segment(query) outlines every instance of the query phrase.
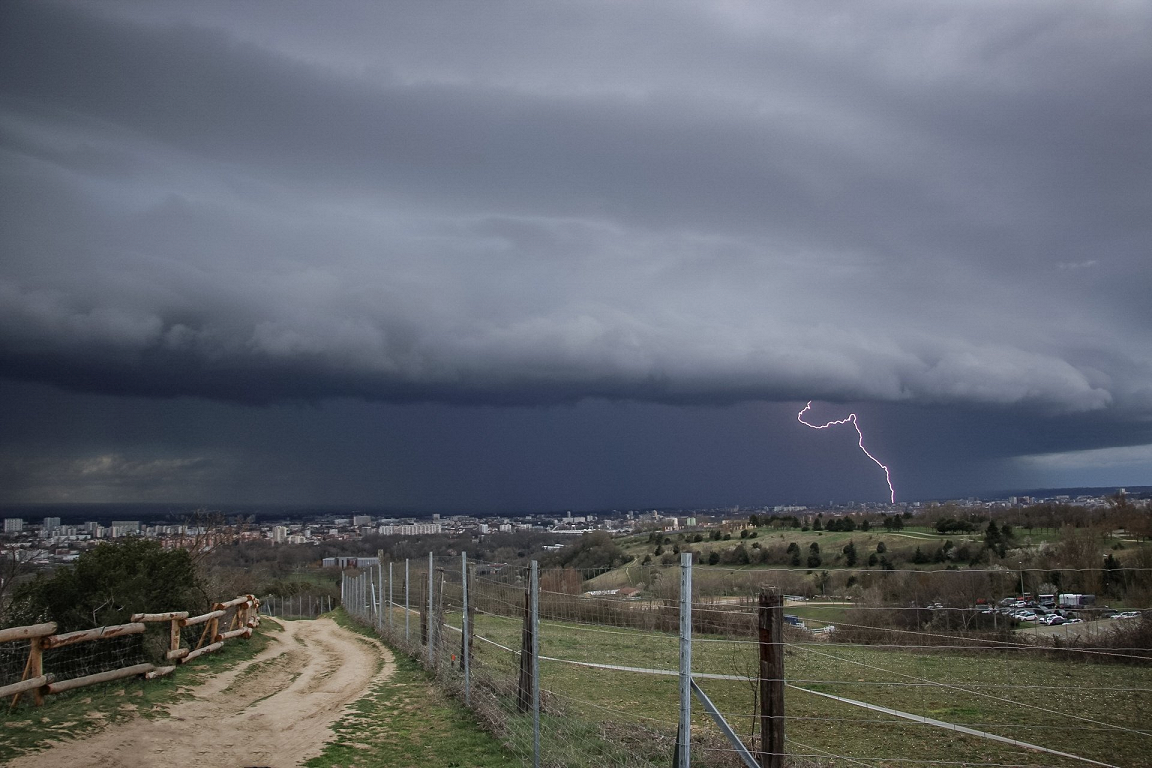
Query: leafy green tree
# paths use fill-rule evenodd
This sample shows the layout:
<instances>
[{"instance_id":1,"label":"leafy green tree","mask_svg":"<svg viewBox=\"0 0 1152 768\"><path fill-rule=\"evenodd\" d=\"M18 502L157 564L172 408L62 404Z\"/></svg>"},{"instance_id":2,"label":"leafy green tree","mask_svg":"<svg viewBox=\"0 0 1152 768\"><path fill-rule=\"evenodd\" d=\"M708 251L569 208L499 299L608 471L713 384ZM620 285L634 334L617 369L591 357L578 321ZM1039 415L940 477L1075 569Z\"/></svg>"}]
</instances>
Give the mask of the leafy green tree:
<instances>
[{"instance_id":1,"label":"leafy green tree","mask_svg":"<svg viewBox=\"0 0 1152 768\"><path fill-rule=\"evenodd\" d=\"M854 567L858 560L858 554L855 545L853 541L849 541L842 551L845 556L845 565L848 567Z\"/></svg>"},{"instance_id":2,"label":"leafy green tree","mask_svg":"<svg viewBox=\"0 0 1152 768\"><path fill-rule=\"evenodd\" d=\"M821 520L818 516L814 521L812 527L812 531L822 531L823 527Z\"/></svg>"},{"instance_id":3,"label":"leafy green tree","mask_svg":"<svg viewBox=\"0 0 1152 768\"><path fill-rule=\"evenodd\" d=\"M929 562L929 558L923 553L920 547L917 547L913 555L912 560L913 564L925 564Z\"/></svg>"},{"instance_id":4,"label":"leafy green tree","mask_svg":"<svg viewBox=\"0 0 1152 768\"><path fill-rule=\"evenodd\" d=\"M748 549L744 544L741 544L734 549L733 561L738 565L748 565L750 562L750 557Z\"/></svg>"},{"instance_id":5,"label":"leafy green tree","mask_svg":"<svg viewBox=\"0 0 1152 768\"><path fill-rule=\"evenodd\" d=\"M586 577L596 571L613 568L633 560L615 542L607 531L595 531L583 535L574 543L544 558L541 563L546 567L566 567L578 569L585 572Z\"/></svg>"},{"instance_id":6,"label":"leafy green tree","mask_svg":"<svg viewBox=\"0 0 1152 768\"><path fill-rule=\"evenodd\" d=\"M15 624L56 621L59 633L129 622L132 613L156 613L187 610L197 614L210 603L189 552L183 549L166 550L156 541L133 538L113 543L104 543L80 555L73 566L61 568L19 587L13 596L12 618Z\"/></svg>"},{"instance_id":7,"label":"leafy green tree","mask_svg":"<svg viewBox=\"0 0 1152 768\"><path fill-rule=\"evenodd\" d=\"M875 553L871 553L868 558L867 563L869 567L873 567L877 565L879 557Z\"/></svg>"},{"instance_id":8,"label":"leafy green tree","mask_svg":"<svg viewBox=\"0 0 1152 768\"><path fill-rule=\"evenodd\" d=\"M708 565L715 565L719 563L720 559L720 554L715 550L711 550L708 556Z\"/></svg>"},{"instance_id":9,"label":"leafy green tree","mask_svg":"<svg viewBox=\"0 0 1152 768\"><path fill-rule=\"evenodd\" d=\"M821 556L817 553L813 553L808 556L807 561L807 568L812 569L818 568L822 562Z\"/></svg>"},{"instance_id":10,"label":"leafy green tree","mask_svg":"<svg viewBox=\"0 0 1152 768\"><path fill-rule=\"evenodd\" d=\"M887 550L886 544L882 541L877 543L876 549L876 553L880 554L884 554Z\"/></svg>"},{"instance_id":11,"label":"leafy green tree","mask_svg":"<svg viewBox=\"0 0 1152 768\"><path fill-rule=\"evenodd\" d=\"M985 532L985 543L989 548L994 548L1001 542L1001 532L993 519L988 525Z\"/></svg>"}]
</instances>

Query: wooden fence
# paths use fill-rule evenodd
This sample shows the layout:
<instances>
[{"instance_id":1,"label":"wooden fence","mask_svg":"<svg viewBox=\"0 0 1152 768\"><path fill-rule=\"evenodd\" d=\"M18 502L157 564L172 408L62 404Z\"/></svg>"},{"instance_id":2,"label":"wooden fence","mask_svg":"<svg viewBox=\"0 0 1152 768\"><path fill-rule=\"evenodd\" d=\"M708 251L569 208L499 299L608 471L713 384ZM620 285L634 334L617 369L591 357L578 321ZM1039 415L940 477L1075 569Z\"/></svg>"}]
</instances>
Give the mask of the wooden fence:
<instances>
[{"instance_id":1,"label":"wooden fence","mask_svg":"<svg viewBox=\"0 0 1152 768\"><path fill-rule=\"evenodd\" d=\"M91 642L142 634L147 630L148 624L166 622L170 627L166 660L184 663L222 648L225 641L235 638L249 638L259 622L259 600L252 595L244 595L228 601L214 604L212 612L190 617L188 611L151 614L134 614L129 623L60 634L56 634L57 624L53 622L28 626L0 629L0 644L23 641L28 641L27 657L20 681L0 686L0 699L11 696L13 707L24 693L31 692L37 706L43 703L44 696L99 683L140 675L150 679L170 674L176 665L160 666L149 662L134 664L62 680L44 670L45 651ZM196 643L183 643L184 628L204 625Z\"/></svg>"}]
</instances>

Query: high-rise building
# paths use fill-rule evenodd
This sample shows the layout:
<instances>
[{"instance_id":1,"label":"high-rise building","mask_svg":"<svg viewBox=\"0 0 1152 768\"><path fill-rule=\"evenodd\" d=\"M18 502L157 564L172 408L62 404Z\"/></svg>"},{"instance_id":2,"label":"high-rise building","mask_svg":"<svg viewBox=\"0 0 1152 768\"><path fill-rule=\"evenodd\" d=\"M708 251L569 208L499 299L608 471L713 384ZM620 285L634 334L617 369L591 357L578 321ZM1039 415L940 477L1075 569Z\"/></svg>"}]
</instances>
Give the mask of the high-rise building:
<instances>
[{"instance_id":1,"label":"high-rise building","mask_svg":"<svg viewBox=\"0 0 1152 768\"><path fill-rule=\"evenodd\" d=\"M57 517L47 517L43 519L42 528L44 532L55 531L61 527L61 518Z\"/></svg>"},{"instance_id":2,"label":"high-rise building","mask_svg":"<svg viewBox=\"0 0 1152 768\"><path fill-rule=\"evenodd\" d=\"M18 533L23 531L24 523L22 518L4 518L4 533Z\"/></svg>"}]
</instances>

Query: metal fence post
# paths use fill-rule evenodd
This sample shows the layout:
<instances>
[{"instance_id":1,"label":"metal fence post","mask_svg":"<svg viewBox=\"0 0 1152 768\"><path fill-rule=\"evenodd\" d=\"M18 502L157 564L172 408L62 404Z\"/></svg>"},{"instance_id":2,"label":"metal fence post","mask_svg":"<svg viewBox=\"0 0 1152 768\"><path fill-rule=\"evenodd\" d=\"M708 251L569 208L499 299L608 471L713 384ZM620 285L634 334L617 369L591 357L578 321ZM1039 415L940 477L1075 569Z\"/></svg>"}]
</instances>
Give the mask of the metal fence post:
<instances>
[{"instance_id":1,"label":"metal fence post","mask_svg":"<svg viewBox=\"0 0 1152 768\"><path fill-rule=\"evenodd\" d=\"M427 612L427 651L429 667L434 669L434 646L435 644L433 631L434 564L433 553L429 551L428 558L428 589Z\"/></svg>"},{"instance_id":2,"label":"metal fence post","mask_svg":"<svg viewBox=\"0 0 1152 768\"><path fill-rule=\"evenodd\" d=\"M469 641L470 635L468 592L468 582L467 575L468 569L466 552L462 551L461 556L462 573L461 577L462 591L462 661L464 680L464 697L466 706L470 706L470 645Z\"/></svg>"},{"instance_id":3,"label":"metal fence post","mask_svg":"<svg viewBox=\"0 0 1152 768\"><path fill-rule=\"evenodd\" d=\"M679 722L677 741L678 768L690 768L691 698L691 657L692 627L691 618L692 596L692 552L681 552L680 606L680 643L679 666L680 699Z\"/></svg>"},{"instance_id":4,"label":"metal fence post","mask_svg":"<svg viewBox=\"0 0 1152 768\"><path fill-rule=\"evenodd\" d=\"M539 673L539 590L538 567L537 561L533 560L531 564L530 590L531 630L531 667L532 689L533 725L533 768L539 768L540 762L540 696Z\"/></svg>"},{"instance_id":5,"label":"metal fence post","mask_svg":"<svg viewBox=\"0 0 1152 768\"><path fill-rule=\"evenodd\" d=\"M405 558L405 565L404 593L405 605L405 639L407 642L410 638L410 594L409 563L409 559Z\"/></svg>"},{"instance_id":6,"label":"metal fence post","mask_svg":"<svg viewBox=\"0 0 1152 768\"><path fill-rule=\"evenodd\" d=\"M393 613L392 609L393 605L393 564L391 559L388 564L388 583L387 604L388 608L387 615L387 626L390 633L393 622Z\"/></svg>"},{"instance_id":7,"label":"metal fence post","mask_svg":"<svg viewBox=\"0 0 1152 768\"><path fill-rule=\"evenodd\" d=\"M383 586L383 565L378 555L377 572L377 589L376 593L378 600L376 604L376 625L378 629L383 627L383 599L384 595Z\"/></svg>"}]
</instances>

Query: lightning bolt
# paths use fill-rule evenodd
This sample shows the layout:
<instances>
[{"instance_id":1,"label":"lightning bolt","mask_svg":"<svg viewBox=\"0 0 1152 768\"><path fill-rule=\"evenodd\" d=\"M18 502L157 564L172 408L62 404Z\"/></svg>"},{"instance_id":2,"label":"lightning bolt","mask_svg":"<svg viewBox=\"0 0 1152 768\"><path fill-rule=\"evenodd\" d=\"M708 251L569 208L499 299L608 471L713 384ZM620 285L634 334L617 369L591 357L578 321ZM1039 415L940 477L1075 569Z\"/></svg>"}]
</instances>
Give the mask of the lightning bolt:
<instances>
[{"instance_id":1,"label":"lightning bolt","mask_svg":"<svg viewBox=\"0 0 1152 768\"><path fill-rule=\"evenodd\" d=\"M851 423L857 432L859 437L858 446L865 455L884 470L888 486L890 490L890 500L893 504L895 500L895 492L891 480L889 468L869 452L864 446L864 437L857 420L857 414L852 413L846 418L840 420L830 421L822 425L817 425L804 420L804 414L811 409L812 401L809 401L796 417L798 421L808 427L819 430L842 424Z\"/></svg>"}]
</instances>

